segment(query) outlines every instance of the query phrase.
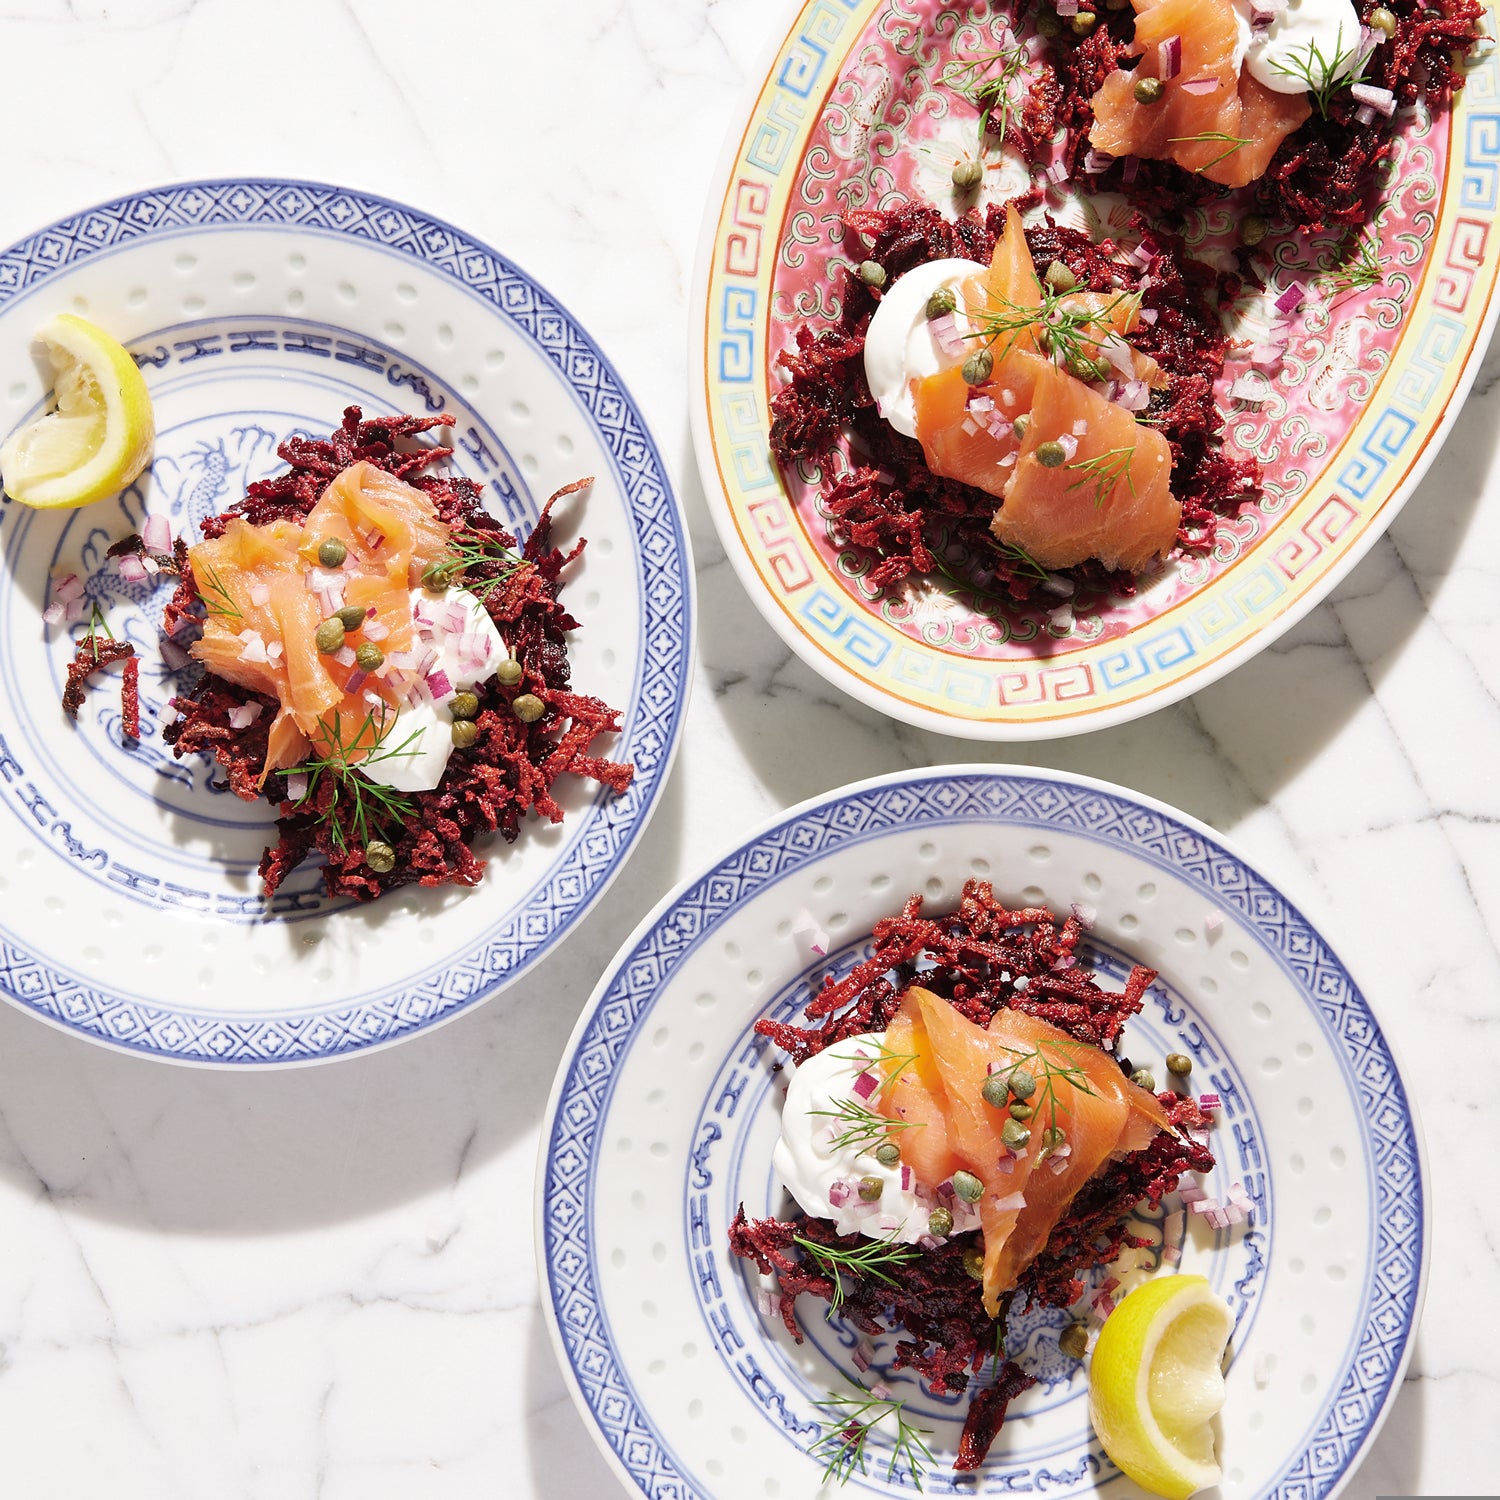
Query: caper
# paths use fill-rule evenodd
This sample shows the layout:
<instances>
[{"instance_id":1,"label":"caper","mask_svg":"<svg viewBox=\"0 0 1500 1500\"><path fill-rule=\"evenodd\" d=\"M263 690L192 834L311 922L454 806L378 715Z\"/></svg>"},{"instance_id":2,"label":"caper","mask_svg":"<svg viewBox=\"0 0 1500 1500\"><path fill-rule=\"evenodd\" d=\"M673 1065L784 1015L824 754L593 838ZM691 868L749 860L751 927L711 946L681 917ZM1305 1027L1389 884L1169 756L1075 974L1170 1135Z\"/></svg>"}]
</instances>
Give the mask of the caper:
<instances>
[{"instance_id":1,"label":"caper","mask_svg":"<svg viewBox=\"0 0 1500 1500\"><path fill-rule=\"evenodd\" d=\"M478 737L478 728L476 723L469 719L456 719L451 726L451 736L454 747L458 749L467 749L473 746Z\"/></svg>"},{"instance_id":2,"label":"caper","mask_svg":"<svg viewBox=\"0 0 1500 1500\"><path fill-rule=\"evenodd\" d=\"M1031 1106L1017 1101L1010 1106L1009 1113L1012 1119L1018 1121L1025 1121L1031 1119L1034 1112Z\"/></svg>"},{"instance_id":3,"label":"caper","mask_svg":"<svg viewBox=\"0 0 1500 1500\"><path fill-rule=\"evenodd\" d=\"M1032 1097L1036 1089L1036 1082L1034 1075L1022 1068L1016 1068L1009 1077L1009 1083L1011 1091L1017 1099L1024 1101Z\"/></svg>"},{"instance_id":4,"label":"caper","mask_svg":"<svg viewBox=\"0 0 1500 1500\"><path fill-rule=\"evenodd\" d=\"M423 587L434 592L445 592L453 583L454 571L451 563L437 561L427 565L422 574Z\"/></svg>"},{"instance_id":5,"label":"caper","mask_svg":"<svg viewBox=\"0 0 1500 1500\"><path fill-rule=\"evenodd\" d=\"M1156 1084L1154 1076L1150 1071L1144 1068L1133 1070L1130 1076L1130 1081L1135 1085L1149 1092L1155 1092Z\"/></svg>"},{"instance_id":6,"label":"caper","mask_svg":"<svg viewBox=\"0 0 1500 1500\"><path fill-rule=\"evenodd\" d=\"M1088 36L1094 29L1097 23L1097 16L1094 12L1080 11L1068 20L1070 28L1078 37Z\"/></svg>"},{"instance_id":7,"label":"caper","mask_svg":"<svg viewBox=\"0 0 1500 1500\"><path fill-rule=\"evenodd\" d=\"M327 569L335 569L340 567L346 559L347 551L345 543L337 537L327 537L320 543L317 554L320 565Z\"/></svg>"},{"instance_id":8,"label":"caper","mask_svg":"<svg viewBox=\"0 0 1500 1500\"><path fill-rule=\"evenodd\" d=\"M951 1180L954 1192L963 1201L969 1203L977 1202L983 1191L983 1184L979 1178L966 1170L961 1169L954 1173Z\"/></svg>"},{"instance_id":9,"label":"caper","mask_svg":"<svg viewBox=\"0 0 1500 1500\"><path fill-rule=\"evenodd\" d=\"M1191 1073L1193 1064L1191 1058L1184 1054L1178 1053L1167 1054L1165 1061L1168 1071L1175 1076L1186 1077Z\"/></svg>"},{"instance_id":10,"label":"caper","mask_svg":"<svg viewBox=\"0 0 1500 1500\"><path fill-rule=\"evenodd\" d=\"M1061 466L1066 461L1066 451L1060 442L1052 440L1041 443L1036 449L1034 456L1043 467L1054 468Z\"/></svg>"},{"instance_id":11,"label":"caper","mask_svg":"<svg viewBox=\"0 0 1500 1500\"><path fill-rule=\"evenodd\" d=\"M1016 1120L1007 1120L1001 1132L1002 1142L1013 1151L1018 1151L1025 1148L1030 1143L1031 1133L1029 1129Z\"/></svg>"},{"instance_id":12,"label":"caper","mask_svg":"<svg viewBox=\"0 0 1500 1500\"><path fill-rule=\"evenodd\" d=\"M1043 279L1054 291L1061 293L1073 290L1078 284L1078 278L1064 262L1058 259L1052 261L1047 270Z\"/></svg>"},{"instance_id":13,"label":"caper","mask_svg":"<svg viewBox=\"0 0 1500 1500\"><path fill-rule=\"evenodd\" d=\"M1018 441L1023 440L1030 425L1030 419L1029 414L1020 414L1012 424L1013 434Z\"/></svg>"},{"instance_id":14,"label":"caper","mask_svg":"<svg viewBox=\"0 0 1500 1500\"><path fill-rule=\"evenodd\" d=\"M969 356L963 365L962 376L966 383L971 386L981 385L991 377L994 361L992 353L987 349L982 349Z\"/></svg>"},{"instance_id":15,"label":"caper","mask_svg":"<svg viewBox=\"0 0 1500 1500\"><path fill-rule=\"evenodd\" d=\"M1161 79L1153 77L1137 79L1133 86L1132 92L1136 102L1146 105L1157 103L1162 99L1166 87Z\"/></svg>"},{"instance_id":16,"label":"caper","mask_svg":"<svg viewBox=\"0 0 1500 1500\"><path fill-rule=\"evenodd\" d=\"M953 185L961 192L970 192L979 186L983 179L983 168L977 161L967 158L956 163L951 174Z\"/></svg>"},{"instance_id":17,"label":"caper","mask_svg":"<svg viewBox=\"0 0 1500 1500\"><path fill-rule=\"evenodd\" d=\"M1240 225L1240 236L1242 244L1248 247L1254 247L1264 240L1269 230L1269 225L1263 217L1253 214L1245 216Z\"/></svg>"},{"instance_id":18,"label":"caper","mask_svg":"<svg viewBox=\"0 0 1500 1500\"><path fill-rule=\"evenodd\" d=\"M872 260L864 260L859 267L858 273L861 280L867 285L878 288L883 287L887 280L887 274L885 270L879 263Z\"/></svg>"},{"instance_id":19,"label":"caper","mask_svg":"<svg viewBox=\"0 0 1500 1500\"><path fill-rule=\"evenodd\" d=\"M939 1206L932 1211L929 1217L928 1229L930 1234L939 1237L945 1237L952 1233L954 1222L952 1212L944 1207Z\"/></svg>"},{"instance_id":20,"label":"caper","mask_svg":"<svg viewBox=\"0 0 1500 1500\"><path fill-rule=\"evenodd\" d=\"M360 645L356 650L355 656L356 664L359 668L367 673L377 671L384 663L384 654L380 647L369 641Z\"/></svg>"},{"instance_id":21,"label":"caper","mask_svg":"<svg viewBox=\"0 0 1500 1500\"><path fill-rule=\"evenodd\" d=\"M982 1281L984 1276L984 1252L975 1246L965 1250L962 1257L963 1270L975 1281Z\"/></svg>"},{"instance_id":22,"label":"caper","mask_svg":"<svg viewBox=\"0 0 1500 1500\"><path fill-rule=\"evenodd\" d=\"M1043 1131L1041 1141L1042 1147L1048 1151L1056 1151L1066 1144L1066 1133L1060 1126L1053 1126Z\"/></svg>"},{"instance_id":23,"label":"caper","mask_svg":"<svg viewBox=\"0 0 1500 1500\"><path fill-rule=\"evenodd\" d=\"M546 705L538 696L529 693L520 695L511 704L512 712L524 723L533 723L540 719L546 711Z\"/></svg>"},{"instance_id":24,"label":"caper","mask_svg":"<svg viewBox=\"0 0 1500 1500\"><path fill-rule=\"evenodd\" d=\"M332 655L343 648L345 641L345 628L336 617L324 621L319 625L315 633L315 644L319 653Z\"/></svg>"},{"instance_id":25,"label":"caper","mask_svg":"<svg viewBox=\"0 0 1500 1500\"><path fill-rule=\"evenodd\" d=\"M1039 12L1036 23L1036 29L1039 35L1048 38L1054 38L1061 34L1063 23L1053 10L1044 7Z\"/></svg>"},{"instance_id":26,"label":"caper","mask_svg":"<svg viewBox=\"0 0 1500 1500\"><path fill-rule=\"evenodd\" d=\"M335 612L334 616L341 624L346 632L353 632L359 630L367 618L367 612L365 608L360 606L350 605L342 608Z\"/></svg>"},{"instance_id":27,"label":"caper","mask_svg":"<svg viewBox=\"0 0 1500 1500\"><path fill-rule=\"evenodd\" d=\"M990 1074L984 1082L981 1092L985 1103L996 1108L1004 1108L1009 1100L1010 1093L1008 1081L1004 1074Z\"/></svg>"},{"instance_id":28,"label":"caper","mask_svg":"<svg viewBox=\"0 0 1500 1500\"><path fill-rule=\"evenodd\" d=\"M881 1165L890 1167L898 1164L901 1159L900 1148L892 1142L887 1142L876 1148L874 1155L876 1159Z\"/></svg>"},{"instance_id":29,"label":"caper","mask_svg":"<svg viewBox=\"0 0 1500 1500\"><path fill-rule=\"evenodd\" d=\"M1087 1351L1088 1335L1084 1324L1072 1321L1059 1336L1058 1343L1061 1352L1074 1359L1081 1359Z\"/></svg>"},{"instance_id":30,"label":"caper","mask_svg":"<svg viewBox=\"0 0 1500 1500\"><path fill-rule=\"evenodd\" d=\"M396 860L394 848L383 842L375 841L366 845L364 853L367 866L373 871L380 874L388 873L394 869Z\"/></svg>"},{"instance_id":31,"label":"caper","mask_svg":"<svg viewBox=\"0 0 1500 1500\"><path fill-rule=\"evenodd\" d=\"M950 287L940 287L929 296L926 305L926 316L930 321L952 313L956 310L956 295Z\"/></svg>"},{"instance_id":32,"label":"caper","mask_svg":"<svg viewBox=\"0 0 1500 1500\"><path fill-rule=\"evenodd\" d=\"M860 1179L858 1186L858 1195L862 1201L872 1202L877 1200L883 1195L884 1187L884 1181L880 1176L870 1175Z\"/></svg>"},{"instance_id":33,"label":"caper","mask_svg":"<svg viewBox=\"0 0 1500 1500\"><path fill-rule=\"evenodd\" d=\"M1367 23L1372 29L1381 32L1385 37L1390 38L1394 37L1397 27L1397 18L1391 10L1385 7L1378 7L1370 14Z\"/></svg>"},{"instance_id":34,"label":"caper","mask_svg":"<svg viewBox=\"0 0 1500 1500\"><path fill-rule=\"evenodd\" d=\"M505 686L516 686L521 682L524 676L524 669L513 655L502 661L497 668L495 675L500 683Z\"/></svg>"},{"instance_id":35,"label":"caper","mask_svg":"<svg viewBox=\"0 0 1500 1500\"><path fill-rule=\"evenodd\" d=\"M479 710L479 701L477 695L472 692L464 691L456 694L449 702L448 707L450 715L454 720L468 720L476 718Z\"/></svg>"}]
</instances>

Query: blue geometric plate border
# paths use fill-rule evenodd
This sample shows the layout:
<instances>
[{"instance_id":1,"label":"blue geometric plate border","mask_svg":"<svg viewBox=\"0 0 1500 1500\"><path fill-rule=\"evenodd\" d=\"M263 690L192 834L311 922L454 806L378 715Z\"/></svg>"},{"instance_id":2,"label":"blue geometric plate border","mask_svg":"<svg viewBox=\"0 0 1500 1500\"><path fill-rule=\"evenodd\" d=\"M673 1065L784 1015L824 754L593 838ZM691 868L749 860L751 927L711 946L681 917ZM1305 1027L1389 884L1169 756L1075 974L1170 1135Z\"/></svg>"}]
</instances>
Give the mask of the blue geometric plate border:
<instances>
[{"instance_id":1,"label":"blue geometric plate border","mask_svg":"<svg viewBox=\"0 0 1500 1500\"><path fill-rule=\"evenodd\" d=\"M188 1063L266 1065L321 1061L390 1043L443 1022L519 977L554 947L588 911L623 865L650 818L675 756L691 686L696 610L692 558L683 518L653 438L613 366L573 316L535 280L492 248L439 218L374 194L311 181L259 178L191 182L140 191L67 217L0 251L0 307L88 260L139 242L200 229L275 228L360 241L413 260L462 286L523 334L572 389L616 466L639 549L642 618L638 697L615 755L637 767L629 792L580 813L591 824L542 885L469 951L455 955L411 985L316 1015L237 1019L159 1008L68 977L18 942L0 942L0 993L52 1023L127 1050Z\"/></svg>"},{"instance_id":2,"label":"blue geometric plate border","mask_svg":"<svg viewBox=\"0 0 1500 1500\"><path fill-rule=\"evenodd\" d=\"M979 822L1055 827L1131 848L1201 886L1213 907L1234 911L1278 958L1343 1054L1374 1160L1376 1245L1362 1325L1326 1411L1260 1500L1325 1500L1340 1490L1381 1423L1404 1371L1424 1294L1428 1249L1423 1148L1412 1105L1382 1030L1345 966L1306 918L1271 882L1213 831L1174 809L1110 784L1058 773L975 766L902 773L854 785L792 809L664 899L621 948L580 1019L558 1073L542 1138L536 1201L538 1249L546 1280L544 1303L554 1341L577 1398L615 1469L647 1496L688 1500L701 1494L674 1458L617 1357L594 1275L594 1176L606 1143L605 1121L617 1066L680 965L739 904L840 846L918 829Z\"/></svg>"}]
</instances>

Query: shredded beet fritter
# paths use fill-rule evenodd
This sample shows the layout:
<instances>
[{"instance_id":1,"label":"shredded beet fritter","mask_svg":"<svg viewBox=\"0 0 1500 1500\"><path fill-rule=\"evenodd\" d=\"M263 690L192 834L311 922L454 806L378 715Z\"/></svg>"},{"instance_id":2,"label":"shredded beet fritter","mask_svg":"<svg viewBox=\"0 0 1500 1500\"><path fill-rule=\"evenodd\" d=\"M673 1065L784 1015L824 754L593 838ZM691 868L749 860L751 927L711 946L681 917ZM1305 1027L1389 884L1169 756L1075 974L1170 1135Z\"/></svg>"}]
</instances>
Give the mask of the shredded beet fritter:
<instances>
[{"instance_id":1,"label":"shredded beet fritter","mask_svg":"<svg viewBox=\"0 0 1500 1500\"><path fill-rule=\"evenodd\" d=\"M1230 191L1170 162L1139 159L1128 180L1123 159L1097 175L1082 170L1094 117L1090 100L1115 68L1133 69L1134 11L1128 4L1115 9L1096 0L1080 0L1079 10L1098 17L1092 32L1080 39L1068 28L1052 40L1039 61L1041 76L1007 132L1007 142L1033 165L1049 155L1055 131L1066 130L1063 154L1072 180L1089 182L1096 191L1120 192L1162 224L1179 224L1185 210L1228 196ZM1365 224L1377 189L1377 169L1391 154L1395 123L1381 116L1364 125L1356 117L1360 102L1342 87L1332 92L1326 119L1315 107L1312 117L1281 144L1247 207L1276 225L1308 231ZM1363 73L1363 82L1392 91L1399 107L1409 107L1423 94L1433 111L1445 108L1465 81L1456 59L1480 37L1481 0L1356 0L1362 23L1382 6L1396 16L1395 36L1377 45ZM998 128L993 106L988 114Z\"/></svg>"},{"instance_id":2,"label":"shredded beet fritter","mask_svg":"<svg viewBox=\"0 0 1500 1500\"><path fill-rule=\"evenodd\" d=\"M124 661L122 689L122 735L128 739L139 739L139 661L131 643L106 636L101 638L94 629L78 640L73 660L66 669L66 680L61 702L70 717L76 720L84 702L86 684L93 674L119 661Z\"/></svg>"},{"instance_id":3,"label":"shredded beet fritter","mask_svg":"<svg viewBox=\"0 0 1500 1500\"><path fill-rule=\"evenodd\" d=\"M826 466L822 502L850 543L877 555L868 579L877 590L938 568L934 553L946 538L962 546L966 573L977 585L993 572L993 588L1022 603L1036 595L1045 580L1034 567L995 543L989 525L1000 502L995 496L928 470L920 443L899 433L880 417L864 377L864 334L882 294L845 267L840 320L817 334L805 326L797 330L797 353L783 352L778 362L791 378L772 402L771 448L781 465L826 459L847 427L860 460L848 475L835 478ZM1025 232L1039 274L1060 259L1076 278L1078 290L1140 295L1156 321L1142 321L1126 338L1133 347L1156 361L1171 378L1142 415L1168 439L1172 457L1171 491L1183 503L1178 545L1199 551L1211 545L1219 518L1233 513L1259 486L1259 465L1251 458L1230 456L1218 443L1224 422L1213 402L1213 385L1223 368L1227 340L1215 308L1235 295L1239 283L1186 256L1179 241L1157 229L1151 235L1156 254L1149 271L1117 257L1114 244L1048 221ZM845 217L846 231L863 246L852 260L873 259L885 269L889 284L918 264L950 256L988 263L1006 218L1000 205L950 221L928 204L907 203L890 210L857 211ZM1133 593L1133 576L1091 561L1061 572L1083 592L1121 595Z\"/></svg>"},{"instance_id":4,"label":"shredded beet fritter","mask_svg":"<svg viewBox=\"0 0 1500 1500\"><path fill-rule=\"evenodd\" d=\"M1084 928L1075 915L1061 921L1046 908L1006 909L985 881L967 881L956 912L924 917L922 896L909 897L900 915L876 923L873 954L839 981L829 979L803 1013L812 1026L799 1027L764 1019L755 1025L798 1064L852 1035L886 1029L909 985L917 983L948 1000L965 1018L984 1026L1001 1007L1026 1012L1113 1054L1125 1021L1139 1010L1156 971L1135 965L1118 995L1106 992L1077 963L1075 951ZM1214 1156L1186 1133L1209 1124L1191 1097L1165 1091L1157 1096L1177 1129L1160 1132L1146 1148L1107 1165L1082 1188L993 1320L984 1310L981 1285L964 1270L964 1252L983 1245L980 1231L956 1235L907 1263L881 1266L879 1274L842 1270L841 1313L872 1337L899 1326L910 1336L898 1342L892 1368L911 1368L939 1392L962 1393L986 1361L998 1357L1012 1300L1067 1308L1085 1291L1081 1274L1113 1260L1124 1247L1145 1245L1126 1228L1129 1212L1142 1201L1156 1206L1186 1171L1212 1171ZM729 1231L730 1250L778 1278L780 1315L793 1338L802 1341L794 1304L802 1293L831 1302L836 1287L820 1265L793 1245L796 1237L853 1251L865 1242L860 1235L839 1236L831 1222L796 1213L790 1221L747 1220L742 1205ZM982 1462L1012 1400L1034 1381L1007 1359L992 1382L971 1399L955 1469L973 1469Z\"/></svg>"},{"instance_id":5,"label":"shredded beet fritter","mask_svg":"<svg viewBox=\"0 0 1500 1500\"><path fill-rule=\"evenodd\" d=\"M584 551L582 539L567 553L549 544L553 504L590 483L584 479L550 498L520 552L531 565L508 572L498 560L466 567L467 581L502 577L484 596L485 607L526 674L508 688L493 677L471 690L479 696L478 738L470 749L454 749L442 781L435 790L405 794L413 811L399 823L382 823L379 836L395 850L395 868L380 874L366 863L363 848L336 843L328 814L338 778L319 777L312 797L300 808L288 797L287 778L296 767L260 779L277 702L207 673L192 697L172 700L181 716L163 734L178 755L206 750L217 758L234 793L250 801L262 796L280 809L278 842L262 858L260 870L267 896L315 849L324 856L327 893L367 902L400 885L476 884L485 868L470 845L493 830L513 842L528 811L557 823L564 815L551 790L563 773L590 778L623 793L634 768L590 754L595 738L619 731L619 712L596 698L571 692L566 637L578 624L558 600L560 571ZM514 548L516 538L480 505L481 486L462 476L419 472L452 454L441 446L402 451L396 442L453 422L449 415L362 420L360 408L349 407L338 430L327 441L292 437L277 449L289 471L251 485L245 499L202 524L205 537L220 536L233 513L258 526L279 519L302 521L337 474L363 460L425 492L444 524L480 534L499 548ZM163 621L168 634L178 635L202 618L202 607L180 538L172 561L181 578ZM532 724L523 723L508 707L523 692L542 698L547 712ZM246 703L259 703L263 710L246 729L230 726L229 712Z\"/></svg>"}]
</instances>

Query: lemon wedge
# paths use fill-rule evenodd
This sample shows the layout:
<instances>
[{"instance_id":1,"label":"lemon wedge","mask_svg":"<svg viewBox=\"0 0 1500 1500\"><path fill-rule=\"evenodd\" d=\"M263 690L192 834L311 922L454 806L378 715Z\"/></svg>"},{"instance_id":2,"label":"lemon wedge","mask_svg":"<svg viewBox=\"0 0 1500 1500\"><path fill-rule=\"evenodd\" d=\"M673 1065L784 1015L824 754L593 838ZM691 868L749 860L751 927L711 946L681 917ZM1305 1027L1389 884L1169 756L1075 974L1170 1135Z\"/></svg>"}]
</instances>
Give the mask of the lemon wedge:
<instances>
[{"instance_id":1,"label":"lemon wedge","mask_svg":"<svg viewBox=\"0 0 1500 1500\"><path fill-rule=\"evenodd\" d=\"M150 461L156 426L145 381L129 353L103 330L74 314L59 314L37 332L37 340L45 346L54 374L56 408L13 434L0 448L0 476L6 493L19 502L38 508L69 508L85 505L120 491L138 477Z\"/></svg>"},{"instance_id":2,"label":"lemon wedge","mask_svg":"<svg viewBox=\"0 0 1500 1500\"><path fill-rule=\"evenodd\" d=\"M1137 1484L1166 1500L1182 1500L1219 1482L1222 1473L1215 1456L1211 1419L1224 1404L1225 1388L1220 1366L1233 1324L1233 1312L1200 1275L1156 1276L1125 1297L1105 1321L1096 1341L1089 1373L1089 1417L1108 1455Z\"/></svg>"}]
</instances>

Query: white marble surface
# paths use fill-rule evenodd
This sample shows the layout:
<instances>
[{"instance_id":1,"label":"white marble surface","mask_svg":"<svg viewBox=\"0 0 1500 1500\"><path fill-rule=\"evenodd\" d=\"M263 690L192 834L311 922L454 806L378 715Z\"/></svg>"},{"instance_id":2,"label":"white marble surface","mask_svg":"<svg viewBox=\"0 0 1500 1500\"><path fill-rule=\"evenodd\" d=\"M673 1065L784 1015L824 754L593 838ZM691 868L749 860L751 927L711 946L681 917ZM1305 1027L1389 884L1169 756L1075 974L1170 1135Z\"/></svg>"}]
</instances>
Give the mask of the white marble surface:
<instances>
[{"instance_id":1,"label":"white marble surface","mask_svg":"<svg viewBox=\"0 0 1500 1500\"><path fill-rule=\"evenodd\" d=\"M0 243L91 201L171 177L263 172L347 181L431 208L501 246L557 292L601 339L648 413L690 513L701 578L701 660L684 749L660 811L632 865L570 945L510 996L395 1051L318 1070L247 1077L188 1072L106 1053L0 1006L0 1483L13 1496L288 1500L617 1494L566 1395L536 1306L529 1206L539 1115L570 1028L602 967L646 907L743 827L848 779L917 764L986 757L983 748L899 727L833 692L781 647L737 585L709 523L691 454L686 411L686 304L701 210L725 128L784 8L775 0L454 0L442 8L372 0L0 0L7 135ZM1431 1156L1434 1252L1430 1293L1410 1377L1350 1496L1470 1494L1500 1485L1500 1215L1494 1192L1500 1062L1500 564L1500 359L1492 359L1434 470L1387 537L1328 603L1260 659L1178 707L1114 732L987 756L1067 767L1159 795L1230 833L1308 904L1355 966L1418 1074Z\"/></svg>"}]
</instances>

